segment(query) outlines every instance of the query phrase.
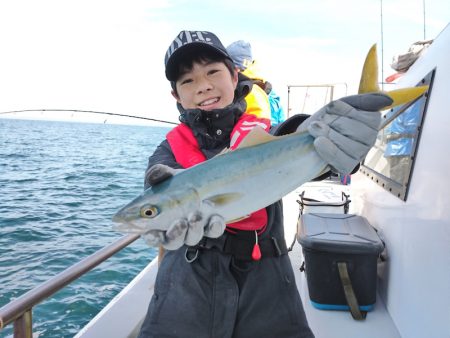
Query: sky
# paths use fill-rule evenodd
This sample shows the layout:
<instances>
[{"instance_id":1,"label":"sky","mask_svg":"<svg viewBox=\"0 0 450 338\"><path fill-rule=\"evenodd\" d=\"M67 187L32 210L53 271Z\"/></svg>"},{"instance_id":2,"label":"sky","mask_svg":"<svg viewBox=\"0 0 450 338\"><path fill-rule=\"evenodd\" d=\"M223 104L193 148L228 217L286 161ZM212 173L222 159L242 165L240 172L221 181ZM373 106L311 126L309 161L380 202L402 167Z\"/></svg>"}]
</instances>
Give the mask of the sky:
<instances>
[{"instance_id":1,"label":"sky","mask_svg":"<svg viewBox=\"0 0 450 338\"><path fill-rule=\"evenodd\" d=\"M411 44L419 40L434 39L450 21L450 1L446 0L279 0L275 1L251 0L230 0L222 3L206 0L0 0L0 112L33 109L69 109L97 111L140 116L174 122L178 122L178 114L169 84L164 75L164 55L175 36L182 30L210 31L216 34L225 46L236 40L246 40L251 43L254 58L258 63L264 77L272 83L286 109L288 101L288 86L310 84L337 84L336 96L356 93L365 56L371 46L377 42L378 50L380 80L395 72L390 66L393 56L406 52ZM64 119L99 122L113 118L93 114L33 113L0 114L0 117ZM292 105L295 96L306 96L293 87L289 98ZM129 122L140 123L140 119Z\"/></svg>"}]
</instances>

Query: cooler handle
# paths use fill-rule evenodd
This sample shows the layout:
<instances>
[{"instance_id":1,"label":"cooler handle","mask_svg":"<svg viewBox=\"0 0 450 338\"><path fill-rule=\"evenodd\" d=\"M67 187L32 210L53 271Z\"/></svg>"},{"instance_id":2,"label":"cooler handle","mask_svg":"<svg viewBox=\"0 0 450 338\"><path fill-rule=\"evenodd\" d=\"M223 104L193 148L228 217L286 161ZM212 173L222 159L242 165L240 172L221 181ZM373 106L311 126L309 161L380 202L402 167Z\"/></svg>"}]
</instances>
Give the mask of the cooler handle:
<instances>
[{"instance_id":1,"label":"cooler handle","mask_svg":"<svg viewBox=\"0 0 450 338\"><path fill-rule=\"evenodd\" d=\"M347 303L350 308L351 316L356 320L365 320L367 313L366 311L360 311L359 305L355 294L352 285L348 271L346 262L337 262L338 266L339 274L342 284L344 291L345 296Z\"/></svg>"}]
</instances>

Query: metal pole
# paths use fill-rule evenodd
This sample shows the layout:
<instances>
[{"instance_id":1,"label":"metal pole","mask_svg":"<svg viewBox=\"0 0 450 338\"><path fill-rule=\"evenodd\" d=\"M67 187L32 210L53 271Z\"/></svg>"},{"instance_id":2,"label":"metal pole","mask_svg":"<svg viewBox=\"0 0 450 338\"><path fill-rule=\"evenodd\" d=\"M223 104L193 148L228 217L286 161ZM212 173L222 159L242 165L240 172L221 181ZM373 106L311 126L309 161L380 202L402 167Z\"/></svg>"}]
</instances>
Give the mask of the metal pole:
<instances>
[{"instance_id":1,"label":"metal pole","mask_svg":"<svg viewBox=\"0 0 450 338\"><path fill-rule=\"evenodd\" d=\"M380 16L381 36L381 82L382 90L384 90L384 41L383 22L383 0L380 0Z\"/></svg>"},{"instance_id":2,"label":"metal pole","mask_svg":"<svg viewBox=\"0 0 450 338\"><path fill-rule=\"evenodd\" d=\"M288 90L287 105L287 118L291 117L290 116L290 109L291 111L290 104L290 87L288 84Z\"/></svg>"},{"instance_id":3,"label":"metal pole","mask_svg":"<svg viewBox=\"0 0 450 338\"><path fill-rule=\"evenodd\" d=\"M425 4L425 0L423 0L423 39L426 40L426 17Z\"/></svg>"},{"instance_id":4,"label":"metal pole","mask_svg":"<svg viewBox=\"0 0 450 338\"><path fill-rule=\"evenodd\" d=\"M32 312L30 309L29 311L25 312L22 316L15 320L14 325L14 338L32 338Z\"/></svg>"}]
</instances>

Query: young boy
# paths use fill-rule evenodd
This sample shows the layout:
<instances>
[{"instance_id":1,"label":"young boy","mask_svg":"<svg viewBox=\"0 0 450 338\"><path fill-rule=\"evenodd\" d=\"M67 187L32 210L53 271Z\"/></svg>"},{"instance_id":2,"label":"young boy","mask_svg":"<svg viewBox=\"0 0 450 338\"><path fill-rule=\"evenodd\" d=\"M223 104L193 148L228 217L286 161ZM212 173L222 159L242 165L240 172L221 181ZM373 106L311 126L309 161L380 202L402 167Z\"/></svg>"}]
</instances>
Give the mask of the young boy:
<instances>
[{"instance_id":1,"label":"young boy","mask_svg":"<svg viewBox=\"0 0 450 338\"><path fill-rule=\"evenodd\" d=\"M308 325L296 285L284 238L282 205L279 201L236 222L227 225L219 215L206 220L197 212L189 219L182 219L169 231L153 231L142 236L152 245L162 245L167 250L160 265L152 299L139 337L240 338L254 337L263 338L310 338L314 336ZM258 125L269 131L269 120L245 113L245 96L251 89L246 81L240 82L234 64L219 39L210 32L181 31L171 45L165 57L166 77L170 81L182 123L173 129L150 157L145 182L146 188L176 174L176 169L184 169L211 158L227 147L234 149L254 125ZM370 148L376 138L376 129L370 123L377 126L380 118L378 112L359 110L345 103L337 101L303 123L301 128L306 128L320 140L315 148L330 165L340 171L352 170ZM296 116L277 127L276 135L295 131L304 118ZM358 140L345 140L354 128L366 131ZM339 131L330 132L337 120ZM353 119L354 115L363 116L363 122ZM363 144L368 138L372 144ZM374 100L370 100L370 107L374 106ZM345 150L353 152L350 156Z\"/></svg>"}]
</instances>

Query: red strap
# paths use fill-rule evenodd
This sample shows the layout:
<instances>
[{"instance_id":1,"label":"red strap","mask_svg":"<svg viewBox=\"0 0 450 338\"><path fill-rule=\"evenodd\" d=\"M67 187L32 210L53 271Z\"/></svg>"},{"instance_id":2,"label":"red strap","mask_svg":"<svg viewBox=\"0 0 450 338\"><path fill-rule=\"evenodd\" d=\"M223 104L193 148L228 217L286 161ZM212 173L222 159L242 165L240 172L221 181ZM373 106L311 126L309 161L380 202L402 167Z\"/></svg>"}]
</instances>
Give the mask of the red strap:
<instances>
[{"instance_id":1,"label":"red strap","mask_svg":"<svg viewBox=\"0 0 450 338\"><path fill-rule=\"evenodd\" d=\"M254 127L258 126L269 132L270 127L270 120L265 118L259 118L252 114L244 114L235 126L231 134L230 145L230 149L236 149L241 142Z\"/></svg>"}]
</instances>

